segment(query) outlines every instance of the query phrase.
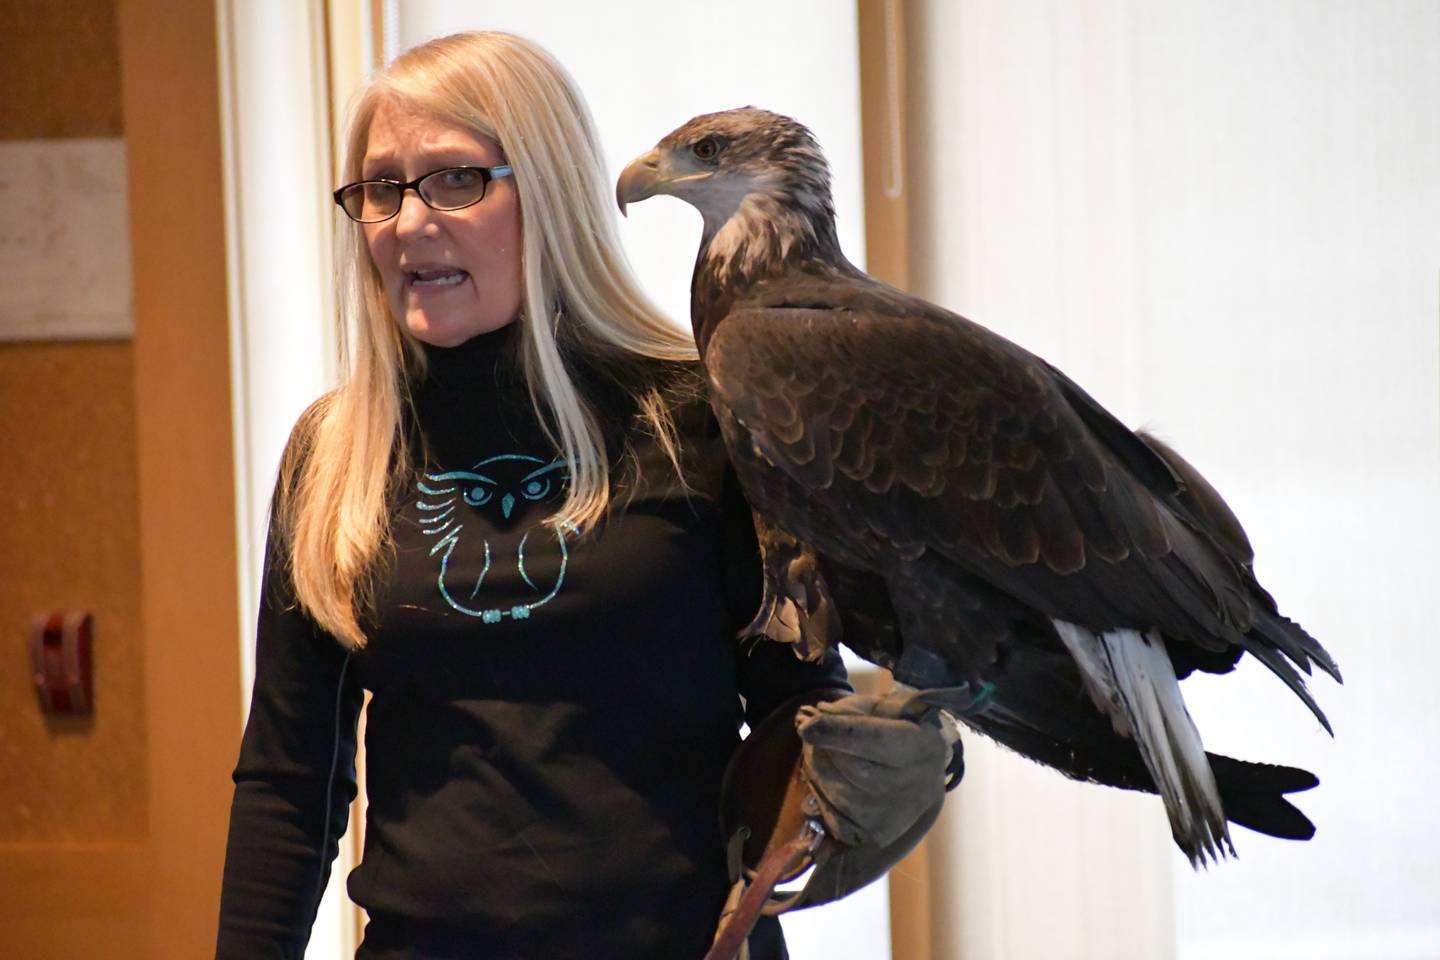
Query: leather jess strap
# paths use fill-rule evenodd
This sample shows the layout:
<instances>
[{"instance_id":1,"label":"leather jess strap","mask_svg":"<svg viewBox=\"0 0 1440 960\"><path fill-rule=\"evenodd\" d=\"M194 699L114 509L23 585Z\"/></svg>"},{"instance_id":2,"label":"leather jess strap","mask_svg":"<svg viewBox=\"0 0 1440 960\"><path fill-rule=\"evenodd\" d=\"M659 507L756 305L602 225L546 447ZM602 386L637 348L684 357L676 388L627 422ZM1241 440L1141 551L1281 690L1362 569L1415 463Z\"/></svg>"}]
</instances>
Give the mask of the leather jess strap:
<instances>
[{"instance_id":1,"label":"leather jess strap","mask_svg":"<svg viewBox=\"0 0 1440 960\"><path fill-rule=\"evenodd\" d=\"M775 912L773 894L775 887L789 878L800 874L813 862L815 853L826 838L824 827L818 821L810 820L805 832L770 850L750 877L737 880L730 901L735 902L738 893L738 902L732 907L727 902L727 909L722 914L716 938L703 960L734 960L741 952L750 933L762 915Z\"/></svg>"}]
</instances>

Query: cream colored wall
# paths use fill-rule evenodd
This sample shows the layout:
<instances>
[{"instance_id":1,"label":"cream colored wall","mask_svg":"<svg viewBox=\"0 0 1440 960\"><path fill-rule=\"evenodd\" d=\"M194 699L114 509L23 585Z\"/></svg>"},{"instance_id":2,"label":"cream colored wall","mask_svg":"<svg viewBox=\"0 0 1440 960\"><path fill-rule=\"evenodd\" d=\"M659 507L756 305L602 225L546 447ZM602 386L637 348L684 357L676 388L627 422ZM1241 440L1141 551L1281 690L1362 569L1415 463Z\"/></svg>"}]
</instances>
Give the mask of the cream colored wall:
<instances>
[{"instance_id":1,"label":"cream colored wall","mask_svg":"<svg viewBox=\"0 0 1440 960\"><path fill-rule=\"evenodd\" d=\"M952 847L958 874L944 897L954 908L948 957L1179 957L1183 960L1434 956L1439 941L1433 746L1440 731L1429 680L1439 670L1430 605L1440 561L1440 287L1440 6L1419 2L1028 3L916 0L913 9L915 176L926 200L912 211L915 289L1053 360L1131 425L1150 425L1203 470L1235 509L1256 544L1258 574L1282 607L1333 651L1348 680L1342 688L1321 676L1310 683L1337 730L1333 741L1273 676L1249 662L1233 675L1181 684L1208 748L1247 759L1295 764L1317 772L1321 786L1294 799L1318 826L1310 843L1289 843L1236 829L1239 858L1196 875L1167 843L1157 804L1137 802L1129 841L1122 815L1098 810L1115 792L1073 785L982 748L936 837ZM1160 837L1155 860L1138 845Z\"/></svg>"}]
</instances>

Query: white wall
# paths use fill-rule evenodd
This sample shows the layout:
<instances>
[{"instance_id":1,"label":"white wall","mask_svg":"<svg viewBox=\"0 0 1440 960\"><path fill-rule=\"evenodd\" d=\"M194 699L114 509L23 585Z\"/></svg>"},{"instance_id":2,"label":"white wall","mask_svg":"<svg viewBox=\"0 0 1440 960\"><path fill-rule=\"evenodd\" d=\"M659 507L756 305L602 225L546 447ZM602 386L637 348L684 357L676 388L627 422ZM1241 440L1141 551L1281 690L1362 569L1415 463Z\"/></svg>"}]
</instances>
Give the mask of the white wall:
<instances>
[{"instance_id":1,"label":"white wall","mask_svg":"<svg viewBox=\"0 0 1440 960\"><path fill-rule=\"evenodd\" d=\"M912 10L917 156L917 291L982 322L1060 365L1132 426L1150 424L1208 475L1247 524L1262 582L1338 658L1348 683L1312 682L1338 733L1333 742L1278 681L1253 663L1226 677L1186 681L1186 695L1210 749L1248 759L1290 763L1317 772L1322 786L1297 800L1319 828L1314 841L1298 845L1236 830L1239 859L1196 875L1170 850L1175 952L1182 958L1440 957L1440 833L1434 813L1440 716L1431 707L1440 657L1430 610L1440 559L1440 7L1433 2L1022 2L918 0ZM1074 835L1097 788L1041 780L975 748L977 763L940 832L969 871L952 878L954 956L1023 957L1046 938L1024 927L1053 906L1061 920L1045 956L1156 956L1146 949L1094 946L1116 932L1075 907L1131 883L1148 861L1116 864L1094 837ZM1149 925L1165 897L1129 911ZM987 833L965 817L966 803L996 827ZM1135 831L1164 830L1163 820L1147 813ZM1126 925L1125 902L1100 904Z\"/></svg>"}]
</instances>

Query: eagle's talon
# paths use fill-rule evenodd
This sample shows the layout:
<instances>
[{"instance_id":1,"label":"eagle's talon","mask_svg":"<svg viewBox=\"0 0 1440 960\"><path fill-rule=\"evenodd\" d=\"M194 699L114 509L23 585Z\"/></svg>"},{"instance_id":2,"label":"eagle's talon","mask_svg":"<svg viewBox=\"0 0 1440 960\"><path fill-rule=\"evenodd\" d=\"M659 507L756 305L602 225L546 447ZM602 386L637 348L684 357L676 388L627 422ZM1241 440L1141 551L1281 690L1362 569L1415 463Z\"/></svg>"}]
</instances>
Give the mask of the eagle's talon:
<instances>
[{"instance_id":1,"label":"eagle's talon","mask_svg":"<svg viewBox=\"0 0 1440 960\"><path fill-rule=\"evenodd\" d=\"M813 548L784 531L769 525L757 514L755 522L762 567L762 599L756 616L742 632L742 636L764 635L773 640L790 644L801 659L814 660L840 641L840 623L833 613L832 600L820 566L820 558Z\"/></svg>"}]
</instances>

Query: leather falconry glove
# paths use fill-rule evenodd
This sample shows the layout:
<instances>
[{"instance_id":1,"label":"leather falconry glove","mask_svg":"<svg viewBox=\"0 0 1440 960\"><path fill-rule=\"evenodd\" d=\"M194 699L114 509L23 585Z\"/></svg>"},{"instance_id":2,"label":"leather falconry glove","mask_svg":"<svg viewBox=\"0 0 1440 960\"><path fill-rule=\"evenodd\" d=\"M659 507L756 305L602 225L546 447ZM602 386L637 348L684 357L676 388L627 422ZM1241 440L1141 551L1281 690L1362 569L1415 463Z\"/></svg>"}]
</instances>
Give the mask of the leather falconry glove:
<instances>
[{"instance_id":1,"label":"leather falconry glove","mask_svg":"<svg viewBox=\"0 0 1440 960\"><path fill-rule=\"evenodd\" d=\"M909 692L883 696L853 694L840 699L801 707L796 714L795 726L802 742L801 769L819 804L819 813L831 835L846 845L884 847L895 841L941 800L946 790L958 781L963 768L955 723L948 715Z\"/></svg>"},{"instance_id":2,"label":"leather falconry glove","mask_svg":"<svg viewBox=\"0 0 1440 960\"><path fill-rule=\"evenodd\" d=\"M983 710L994 688L984 683L977 692L965 685L878 697L837 690L809 691L778 707L753 730L731 759L721 790L721 824L726 838L734 888L706 960L734 960L759 916L836 901L878 878L918 844L940 813L944 793L963 777L963 752L954 718ZM801 890L775 894L776 883L793 880L813 866Z\"/></svg>"}]
</instances>

